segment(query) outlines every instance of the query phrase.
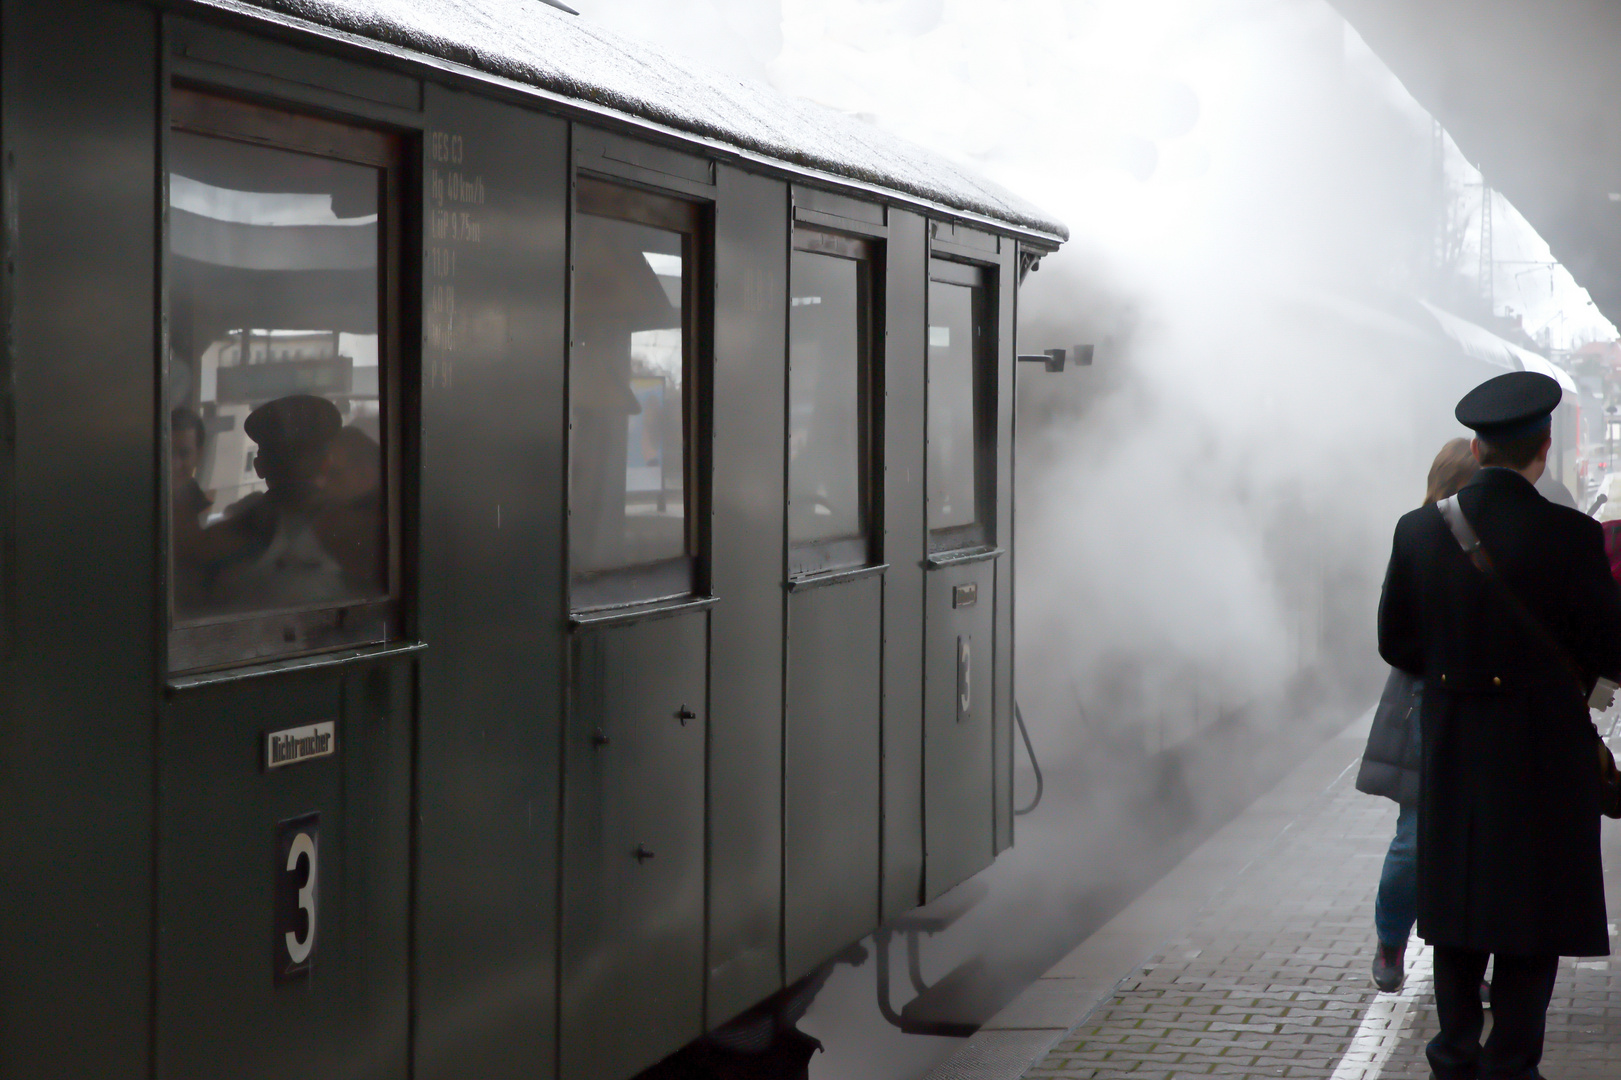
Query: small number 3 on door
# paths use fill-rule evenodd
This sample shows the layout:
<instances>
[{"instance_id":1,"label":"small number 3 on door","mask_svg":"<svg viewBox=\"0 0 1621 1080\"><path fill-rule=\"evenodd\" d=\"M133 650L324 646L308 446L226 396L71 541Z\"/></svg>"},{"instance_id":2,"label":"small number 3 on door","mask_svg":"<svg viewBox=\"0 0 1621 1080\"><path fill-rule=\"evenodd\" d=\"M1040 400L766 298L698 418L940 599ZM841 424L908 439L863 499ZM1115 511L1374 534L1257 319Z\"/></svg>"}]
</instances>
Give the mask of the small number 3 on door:
<instances>
[{"instance_id":1,"label":"small number 3 on door","mask_svg":"<svg viewBox=\"0 0 1621 1080\"><path fill-rule=\"evenodd\" d=\"M317 929L319 842L319 815L313 813L278 823L276 840L273 954L275 975L278 982L298 976L308 971L313 961Z\"/></svg>"}]
</instances>

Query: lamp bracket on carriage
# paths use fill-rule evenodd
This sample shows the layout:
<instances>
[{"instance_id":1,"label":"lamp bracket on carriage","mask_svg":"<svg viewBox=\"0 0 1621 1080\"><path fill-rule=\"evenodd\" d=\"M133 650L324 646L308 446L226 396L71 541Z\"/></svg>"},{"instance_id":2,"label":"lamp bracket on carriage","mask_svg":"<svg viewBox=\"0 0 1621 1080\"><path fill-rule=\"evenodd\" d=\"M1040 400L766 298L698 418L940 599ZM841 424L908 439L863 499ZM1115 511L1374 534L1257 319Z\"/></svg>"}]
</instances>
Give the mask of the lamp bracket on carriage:
<instances>
[{"instance_id":1,"label":"lamp bracket on carriage","mask_svg":"<svg viewBox=\"0 0 1621 1080\"><path fill-rule=\"evenodd\" d=\"M1069 357L1073 356L1075 366L1091 366L1093 362L1094 346L1090 344L1077 344L1068 349L1056 348L1048 349L1039 354L1020 354L1017 359L1021 362L1035 362L1044 364L1048 372L1055 373L1062 372Z\"/></svg>"}]
</instances>

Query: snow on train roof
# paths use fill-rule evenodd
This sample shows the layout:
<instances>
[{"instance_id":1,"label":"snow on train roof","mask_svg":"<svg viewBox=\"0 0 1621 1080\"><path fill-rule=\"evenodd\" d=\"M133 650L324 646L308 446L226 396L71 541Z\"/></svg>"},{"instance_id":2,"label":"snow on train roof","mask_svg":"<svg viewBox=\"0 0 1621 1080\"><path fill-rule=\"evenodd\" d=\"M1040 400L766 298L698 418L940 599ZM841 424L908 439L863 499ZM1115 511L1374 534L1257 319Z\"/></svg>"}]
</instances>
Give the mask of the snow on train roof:
<instances>
[{"instance_id":1,"label":"snow on train roof","mask_svg":"<svg viewBox=\"0 0 1621 1080\"><path fill-rule=\"evenodd\" d=\"M304 23L418 52L570 97L797 166L907 194L941 206L1066 240L1066 227L1020 197L948 159L839 112L671 55L534 0L191 0L195 5L293 24Z\"/></svg>"}]
</instances>

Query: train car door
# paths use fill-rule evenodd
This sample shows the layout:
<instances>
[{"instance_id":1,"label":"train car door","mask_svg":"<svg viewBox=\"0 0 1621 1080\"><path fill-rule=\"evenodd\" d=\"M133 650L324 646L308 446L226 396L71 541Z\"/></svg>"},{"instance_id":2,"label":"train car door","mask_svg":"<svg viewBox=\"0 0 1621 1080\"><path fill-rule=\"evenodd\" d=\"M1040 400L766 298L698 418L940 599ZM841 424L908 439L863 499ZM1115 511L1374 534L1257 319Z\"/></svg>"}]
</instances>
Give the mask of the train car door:
<instances>
[{"instance_id":1,"label":"train car door","mask_svg":"<svg viewBox=\"0 0 1621 1080\"><path fill-rule=\"evenodd\" d=\"M790 265L787 446L787 706L784 759L784 945L786 981L799 979L879 923L884 570L878 518L879 398L882 239L855 234L857 213L881 224L883 207L852 204L843 222L826 213L795 228Z\"/></svg>"},{"instance_id":2,"label":"train car door","mask_svg":"<svg viewBox=\"0 0 1621 1080\"><path fill-rule=\"evenodd\" d=\"M995 854L993 745L996 716L993 671L998 590L998 482L997 284L993 268L933 257L929 269L925 480L928 551L925 585L925 718L924 751L925 901L930 900L990 864Z\"/></svg>"},{"instance_id":3,"label":"train car door","mask_svg":"<svg viewBox=\"0 0 1621 1080\"><path fill-rule=\"evenodd\" d=\"M570 702L565 726L560 1058L564 1080L630 1076L703 1031L706 742L709 638L707 427L710 206L581 172L574 188L569 389ZM647 147L614 143L618 162L646 162L705 175L709 164ZM603 136L576 128L575 160L603 165Z\"/></svg>"},{"instance_id":4,"label":"train car door","mask_svg":"<svg viewBox=\"0 0 1621 1080\"><path fill-rule=\"evenodd\" d=\"M163 165L167 177L165 427L169 693L159 715L155 1075L404 1076L407 1068L412 657L403 635L400 275L406 140L391 133L174 86Z\"/></svg>"}]
</instances>

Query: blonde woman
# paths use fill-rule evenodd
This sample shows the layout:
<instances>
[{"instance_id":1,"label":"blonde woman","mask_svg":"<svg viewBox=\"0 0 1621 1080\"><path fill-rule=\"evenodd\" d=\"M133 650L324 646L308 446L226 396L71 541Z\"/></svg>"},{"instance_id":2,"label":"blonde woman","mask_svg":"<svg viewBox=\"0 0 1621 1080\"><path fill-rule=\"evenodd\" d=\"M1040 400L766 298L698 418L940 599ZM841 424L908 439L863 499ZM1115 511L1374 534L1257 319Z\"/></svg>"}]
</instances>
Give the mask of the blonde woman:
<instances>
[{"instance_id":1,"label":"blonde woman","mask_svg":"<svg viewBox=\"0 0 1621 1080\"><path fill-rule=\"evenodd\" d=\"M1419 714L1421 683L1417 678L1392 667L1376 713L1355 785L1359 791L1393 799L1399 807L1396 832L1387 850L1374 907L1374 920L1378 943L1372 966L1373 981L1380 990L1393 993L1402 983L1405 967L1405 948L1415 922L1417 898L1416 841L1420 751ZM1480 469L1467 439L1457 438L1444 444L1429 471L1424 504L1434 504L1460 491Z\"/></svg>"}]
</instances>

